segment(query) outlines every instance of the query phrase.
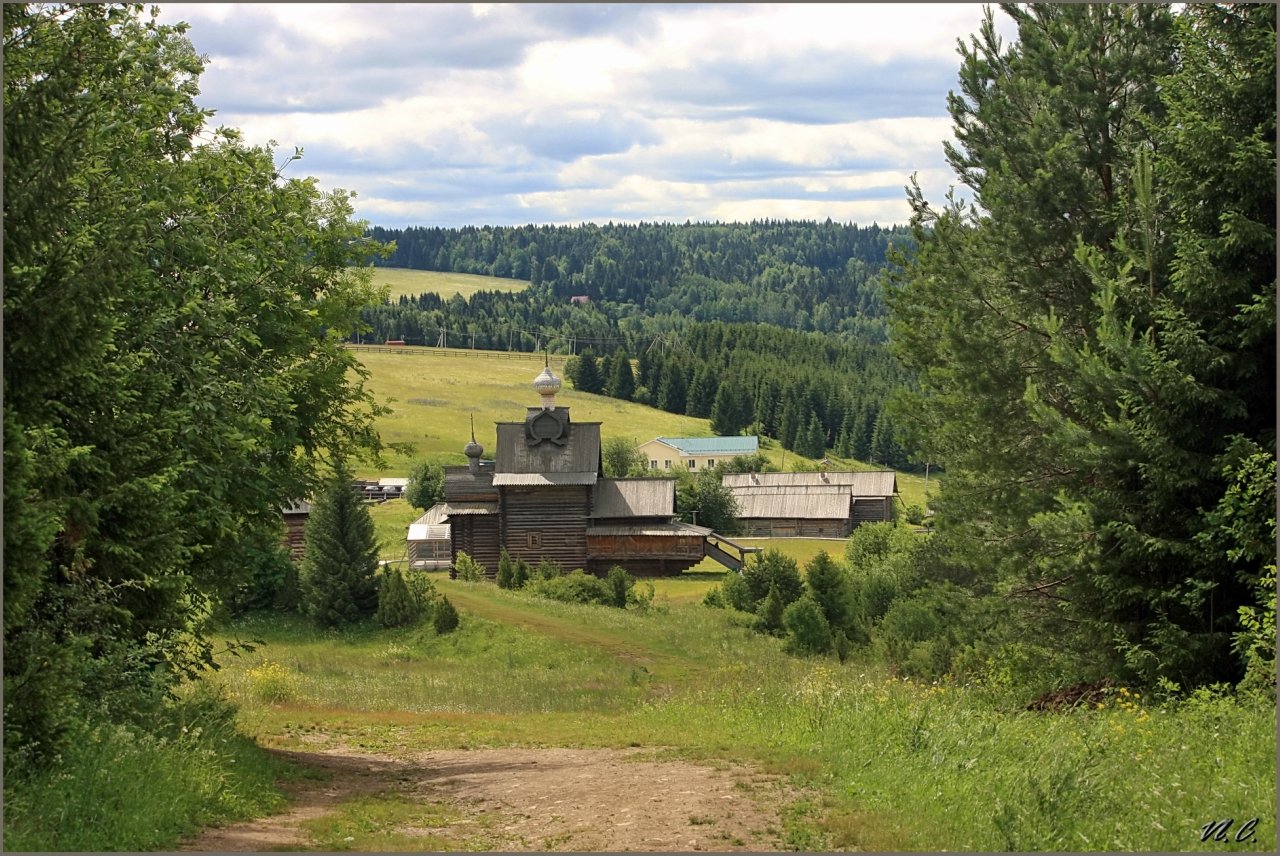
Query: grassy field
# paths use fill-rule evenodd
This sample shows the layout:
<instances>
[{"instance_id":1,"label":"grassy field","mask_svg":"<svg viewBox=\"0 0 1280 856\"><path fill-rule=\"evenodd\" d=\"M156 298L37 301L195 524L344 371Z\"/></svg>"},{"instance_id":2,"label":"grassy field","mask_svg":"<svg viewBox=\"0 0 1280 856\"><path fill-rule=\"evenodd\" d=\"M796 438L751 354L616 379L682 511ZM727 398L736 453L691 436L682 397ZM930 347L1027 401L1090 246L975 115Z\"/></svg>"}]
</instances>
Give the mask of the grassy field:
<instances>
[{"instance_id":1,"label":"grassy field","mask_svg":"<svg viewBox=\"0 0 1280 856\"><path fill-rule=\"evenodd\" d=\"M227 632L267 643L249 656L227 659L214 679L242 705L241 725L268 745L301 749L318 732L363 750L393 755L422 749L508 746L647 747L692 759L747 761L787 777L808 796L783 808L786 844L801 850L1205 850L1199 838L1202 825L1224 817L1262 818L1252 841L1216 843L1213 850L1272 850L1275 843L1275 707L1249 706L1210 693L1162 703L1119 689L1103 705L1059 714L1032 714L990 687L914 683L896 678L873 661L794 658L783 653L780 641L750 632L745 616L692 603L691 591L712 579L658 580L655 606L645 611L569 605L431 574L463 616L459 631L442 637L429 630L317 632L299 620L277 617L245 620Z\"/></svg>"},{"instance_id":2,"label":"grassy field","mask_svg":"<svg viewBox=\"0 0 1280 856\"><path fill-rule=\"evenodd\" d=\"M410 296L426 293L436 293L445 299L457 293L466 298L481 290L510 292L521 291L529 286L529 281L469 274L427 271L398 268L374 267L374 283L388 287L390 299L394 300L403 295Z\"/></svg>"},{"instance_id":3,"label":"grassy field","mask_svg":"<svg viewBox=\"0 0 1280 856\"><path fill-rule=\"evenodd\" d=\"M408 353L385 351L358 351L357 356L372 373L370 386L379 400L391 399L392 413L377 422L384 441L413 443L416 455L388 455L388 466L381 471L366 468L357 472L360 477L403 475L419 457L434 457L444 464L466 464L461 450L470 436L470 418L474 416L476 438L491 456L495 450L495 421L523 421L526 408L540 402L530 385L542 368L542 359L533 355L423 348ZM603 421L602 438L621 435L641 443L659 436L712 436L708 420L670 414L642 405L573 390L567 382L557 397L557 403L571 408L574 421ZM564 357L551 357L553 369L562 376Z\"/></svg>"}]
</instances>

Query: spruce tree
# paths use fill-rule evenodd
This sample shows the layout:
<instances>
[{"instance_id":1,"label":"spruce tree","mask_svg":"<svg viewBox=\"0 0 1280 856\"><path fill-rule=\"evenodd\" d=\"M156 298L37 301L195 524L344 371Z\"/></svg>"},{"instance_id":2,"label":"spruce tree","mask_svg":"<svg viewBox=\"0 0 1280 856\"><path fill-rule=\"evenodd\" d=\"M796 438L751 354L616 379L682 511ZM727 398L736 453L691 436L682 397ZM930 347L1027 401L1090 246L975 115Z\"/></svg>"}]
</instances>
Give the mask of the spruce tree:
<instances>
[{"instance_id":1,"label":"spruce tree","mask_svg":"<svg viewBox=\"0 0 1280 856\"><path fill-rule=\"evenodd\" d=\"M575 389L586 393L601 394L604 390L604 384L596 357L591 349L585 349L577 358L577 367L576 374L571 378L574 384Z\"/></svg>"},{"instance_id":2,"label":"spruce tree","mask_svg":"<svg viewBox=\"0 0 1280 856\"><path fill-rule=\"evenodd\" d=\"M636 386L635 378L629 356L624 348L619 348L614 355L612 373L608 379L607 394L615 398L628 401L633 399Z\"/></svg>"},{"instance_id":3,"label":"spruce tree","mask_svg":"<svg viewBox=\"0 0 1280 856\"><path fill-rule=\"evenodd\" d=\"M658 408L668 412L682 414L685 410L687 394L687 387L684 369L678 360L669 360L664 363L662 370L661 382L658 388L657 399Z\"/></svg>"},{"instance_id":4,"label":"spruce tree","mask_svg":"<svg viewBox=\"0 0 1280 856\"><path fill-rule=\"evenodd\" d=\"M912 188L913 227L920 246L891 294L895 353L921 377L921 391L900 399L897 412L912 444L949 470L938 501L939 535L953 560L1019 597L1006 598L1010 626L1033 627L1034 642L1077 653L1081 671L1107 671L1148 683L1164 677L1186 686L1238 677L1242 668L1230 650L1241 607L1256 601L1248 580L1261 576L1262 563L1229 560L1201 546L1216 539L1210 514L1229 491L1232 467L1256 448L1275 455L1275 7L1188 7L1176 18L1167 6L1047 5L1004 7L1019 29L1017 42L1001 48L990 16L963 54L960 91L949 99L957 143L946 147L948 160L981 209L953 199L936 211Z\"/></svg>"},{"instance_id":5,"label":"spruce tree","mask_svg":"<svg viewBox=\"0 0 1280 856\"><path fill-rule=\"evenodd\" d=\"M387 567L379 576L378 606L375 618L381 626L388 628L412 626L421 618L422 611L409 588L401 571L397 568Z\"/></svg>"},{"instance_id":6,"label":"spruce tree","mask_svg":"<svg viewBox=\"0 0 1280 856\"><path fill-rule=\"evenodd\" d=\"M824 550L819 552L805 567L805 582L809 593L821 609L831 630L842 630L848 628L851 620L853 605L853 593L847 571L831 558Z\"/></svg>"},{"instance_id":7,"label":"spruce tree","mask_svg":"<svg viewBox=\"0 0 1280 856\"><path fill-rule=\"evenodd\" d=\"M740 434L749 422L746 397L741 387L735 381L729 380L719 384L710 414L712 431L719 435L731 436Z\"/></svg>"},{"instance_id":8,"label":"spruce tree","mask_svg":"<svg viewBox=\"0 0 1280 856\"><path fill-rule=\"evenodd\" d=\"M784 615L786 607L777 585L770 585L768 592L758 608L755 626L758 631L771 635L781 635L785 632Z\"/></svg>"},{"instance_id":9,"label":"spruce tree","mask_svg":"<svg viewBox=\"0 0 1280 856\"><path fill-rule=\"evenodd\" d=\"M301 579L307 614L323 627L350 624L373 615L378 606L377 567L377 546L373 522L368 509L352 488L352 480L344 465L339 464L313 505L306 531L306 547Z\"/></svg>"},{"instance_id":10,"label":"spruce tree","mask_svg":"<svg viewBox=\"0 0 1280 856\"><path fill-rule=\"evenodd\" d=\"M434 608L433 625L436 632L442 635L453 631L459 626L460 618L456 609L445 595L441 595Z\"/></svg>"}]
</instances>

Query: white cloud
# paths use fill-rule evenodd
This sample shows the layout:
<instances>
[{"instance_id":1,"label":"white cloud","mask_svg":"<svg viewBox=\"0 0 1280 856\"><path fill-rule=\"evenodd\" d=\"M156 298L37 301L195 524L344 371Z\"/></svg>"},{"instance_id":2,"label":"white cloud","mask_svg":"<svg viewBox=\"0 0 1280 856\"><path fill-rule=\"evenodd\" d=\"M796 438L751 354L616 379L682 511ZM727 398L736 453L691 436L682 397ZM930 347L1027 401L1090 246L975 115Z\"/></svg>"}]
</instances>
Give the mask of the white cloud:
<instances>
[{"instance_id":1,"label":"white cloud","mask_svg":"<svg viewBox=\"0 0 1280 856\"><path fill-rule=\"evenodd\" d=\"M548 4L218 4L162 7L162 19L192 21L189 37L211 59L202 82L205 105L219 110L217 122L241 128L250 144L276 139L286 151L301 145L308 156L294 168L332 186L358 191L358 215L383 225L551 222L594 220L727 219L788 216L893 222L908 215L902 186L914 170L941 194L949 180L940 143L951 134L944 99L958 67L954 42L977 30L983 8L967 4L845 4L666 5Z\"/></svg>"}]
</instances>

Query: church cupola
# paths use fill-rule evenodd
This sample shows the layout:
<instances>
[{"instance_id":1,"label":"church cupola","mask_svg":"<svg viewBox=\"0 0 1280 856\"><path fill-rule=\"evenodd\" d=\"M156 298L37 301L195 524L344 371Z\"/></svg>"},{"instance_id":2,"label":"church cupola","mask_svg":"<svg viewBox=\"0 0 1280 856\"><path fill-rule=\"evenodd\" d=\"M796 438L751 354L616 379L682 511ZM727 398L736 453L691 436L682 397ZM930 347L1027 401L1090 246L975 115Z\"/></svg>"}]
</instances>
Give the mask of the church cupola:
<instances>
[{"instance_id":1,"label":"church cupola","mask_svg":"<svg viewBox=\"0 0 1280 856\"><path fill-rule=\"evenodd\" d=\"M555 410L555 395L561 388L561 380L550 370L549 363L533 381L533 389L542 397L542 410Z\"/></svg>"},{"instance_id":2,"label":"church cupola","mask_svg":"<svg viewBox=\"0 0 1280 856\"><path fill-rule=\"evenodd\" d=\"M468 468L470 472L474 474L479 472L479 465L480 459L483 454L483 448L476 440L474 432L474 418L472 415L472 424L471 439L464 447L463 453L468 459Z\"/></svg>"}]
</instances>

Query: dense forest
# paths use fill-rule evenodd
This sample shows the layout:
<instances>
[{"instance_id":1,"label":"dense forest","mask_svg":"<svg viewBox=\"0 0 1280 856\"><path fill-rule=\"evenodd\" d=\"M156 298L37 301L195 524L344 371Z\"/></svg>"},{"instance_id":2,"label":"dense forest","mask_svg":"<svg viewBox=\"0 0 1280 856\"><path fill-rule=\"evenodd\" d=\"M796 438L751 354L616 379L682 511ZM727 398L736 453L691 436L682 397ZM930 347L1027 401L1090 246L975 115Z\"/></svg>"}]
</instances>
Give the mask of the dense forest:
<instances>
[{"instance_id":1,"label":"dense forest","mask_svg":"<svg viewBox=\"0 0 1280 856\"><path fill-rule=\"evenodd\" d=\"M493 227L370 229L367 236L397 247L382 265L529 279L538 317L580 294L605 307L605 314L620 320L644 316L656 329L677 329L684 320L768 323L797 330L850 334L883 342L885 308L879 280L892 248L907 251L916 239L908 230L826 222L786 221L727 223ZM558 321L551 312L548 326ZM521 298L507 298L523 306Z\"/></svg>"}]
</instances>

